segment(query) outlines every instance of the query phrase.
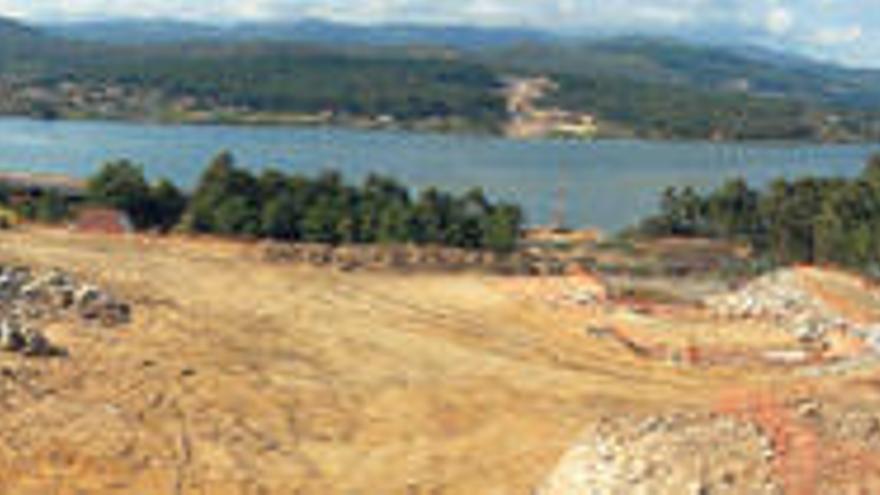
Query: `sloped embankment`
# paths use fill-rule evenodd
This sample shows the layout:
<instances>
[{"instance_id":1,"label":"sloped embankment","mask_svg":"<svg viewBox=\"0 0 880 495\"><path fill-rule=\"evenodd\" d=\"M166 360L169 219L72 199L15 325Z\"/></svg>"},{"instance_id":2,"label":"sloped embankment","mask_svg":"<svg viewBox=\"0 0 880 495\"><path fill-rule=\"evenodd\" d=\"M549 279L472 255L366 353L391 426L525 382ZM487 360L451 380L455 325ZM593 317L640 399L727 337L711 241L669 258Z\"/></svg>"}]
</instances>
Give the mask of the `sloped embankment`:
<instances>
[{"instance_id":1,"label":"sloped embankment","mask_svg":"<svg viewBox=\"0 0 880 495\"><path fill-rule=\"evenodd\" d=\"M873 333L880 323L880 293L867 281L859 277L836 271L816 268L799 267L779 270L754 280L734 292L708 298L704 302L719 317L723 318L768 320L785 329L801 340L810 341L822 341L836 331L866 337Z\"/></svg>"}]
</instances>

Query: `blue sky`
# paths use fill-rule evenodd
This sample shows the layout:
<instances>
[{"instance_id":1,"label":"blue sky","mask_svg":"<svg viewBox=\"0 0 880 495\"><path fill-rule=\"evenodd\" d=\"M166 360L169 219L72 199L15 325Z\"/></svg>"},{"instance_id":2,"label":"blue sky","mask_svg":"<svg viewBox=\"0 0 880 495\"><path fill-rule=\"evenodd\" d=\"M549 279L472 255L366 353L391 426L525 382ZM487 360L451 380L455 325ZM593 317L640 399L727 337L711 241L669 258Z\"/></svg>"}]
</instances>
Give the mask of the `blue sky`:
<instances>
[{"instance_id":1,"label":"blue sky","mask_svg":"<svg viewBox=\"0 0 880 495\"><path fill-rule=\"evenodd\" d=\"M853 65L880 66L880 1L876 0L0 0L0 14L38 22L115 17L177 18L202 21L281 20L314 17L350 22L369 23L393 21L493 25L519 25L584 34L611 33L677 34L716 42L757 43L813 55Z\"/></svg>"}]
</instances>

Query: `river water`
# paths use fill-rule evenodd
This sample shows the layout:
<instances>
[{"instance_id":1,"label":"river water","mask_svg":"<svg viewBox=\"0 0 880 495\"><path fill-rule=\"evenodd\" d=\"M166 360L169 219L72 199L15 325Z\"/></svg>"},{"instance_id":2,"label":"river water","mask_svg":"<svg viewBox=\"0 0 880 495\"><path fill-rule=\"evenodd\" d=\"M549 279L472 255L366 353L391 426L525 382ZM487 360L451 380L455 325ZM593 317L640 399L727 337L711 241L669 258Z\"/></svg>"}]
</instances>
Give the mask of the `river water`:
<instances>
[{"instance_id":1,"label":"river water","mask_svg":"<svg viewBox=\"0 0 880 495\"><path fill-rule=\"evenodd\" d=\"M324 128L157 125L134 123L41 121L19 118L0 118L0 170L26 170L87 176L105 161L124 157L143 164L150 177L167 176L185 187L191 187L212 157L224 149L233 152L240 165L255 169L270 167L309 174L332 168L341 171L351 180L359 180L370 172L387 173L417 187L432 185L456 191L480 185L492 196L522 203L532 224L548 223L560 203L570 226L594 226L611 231L627 226L655 210L659 193L668 185L690 185L702 188L714 186L727 178L742 176L759 186L778 176L827 175L850 176L859 172L870 154L880 152L880 144L864 145L763 144L724 144L701 142L654 142L626 140L587 142L547 141L514 141L501 138Z\"/></svg>"}]
</instances>

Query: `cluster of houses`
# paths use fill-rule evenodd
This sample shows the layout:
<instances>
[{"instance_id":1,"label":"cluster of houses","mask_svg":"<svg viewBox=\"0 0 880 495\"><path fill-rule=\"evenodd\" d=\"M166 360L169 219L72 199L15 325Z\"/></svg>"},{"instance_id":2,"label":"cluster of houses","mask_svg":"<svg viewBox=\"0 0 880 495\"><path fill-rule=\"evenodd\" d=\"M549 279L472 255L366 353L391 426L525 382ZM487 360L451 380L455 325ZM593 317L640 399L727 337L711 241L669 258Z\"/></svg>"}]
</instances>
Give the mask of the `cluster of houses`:
<instances>
[{"instance_id":1,"label":"cluster of houses","mask_svg":"<svg viewBox=\"0 0 880 495\"><path fill-rule=\"evenodd\" d=\"M159 118L163 112L191 112L195 113L204 108L214 108L214 102L203 102L193 97L170 97L157 90L111 84L88 84L72 81L63 81L52 83L40 83L17 80L0 79L0 114L22 114L50 118L62 116L97 116L107 118L125 118L136 115L140 118Z\"/></svg>"}]
</instances>

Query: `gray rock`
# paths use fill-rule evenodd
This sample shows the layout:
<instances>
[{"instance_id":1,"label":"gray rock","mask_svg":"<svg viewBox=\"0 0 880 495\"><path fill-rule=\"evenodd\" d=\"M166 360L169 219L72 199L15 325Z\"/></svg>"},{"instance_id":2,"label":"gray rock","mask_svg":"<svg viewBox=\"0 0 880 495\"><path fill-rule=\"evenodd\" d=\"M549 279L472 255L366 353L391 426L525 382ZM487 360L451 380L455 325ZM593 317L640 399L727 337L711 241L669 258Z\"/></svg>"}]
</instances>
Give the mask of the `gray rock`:
<instances>
[{"instance_id":1,"label":"gray rock","mask_svg":"<svg viewBox=\"0 0 880 495\"><path fill-rule=\"evenodd\" d=\"M32 357L47 357L59 354L59 350L54 346L49 341L42 332L31 328L24 328L22 332L24 343L21 351L24 355Z\"/></svg>"},{"instance_id":2,"label":"gray rock","mask_svg":"<svg viewBox=\"0 0 880 495\"><path fill-rule=\"evenodd\" d=\"M22 326L18 321L6 319L0 322L0 349L9 352L18 352L22 350L27 343L23 332Z\"/></svg>"}]
</instances>

